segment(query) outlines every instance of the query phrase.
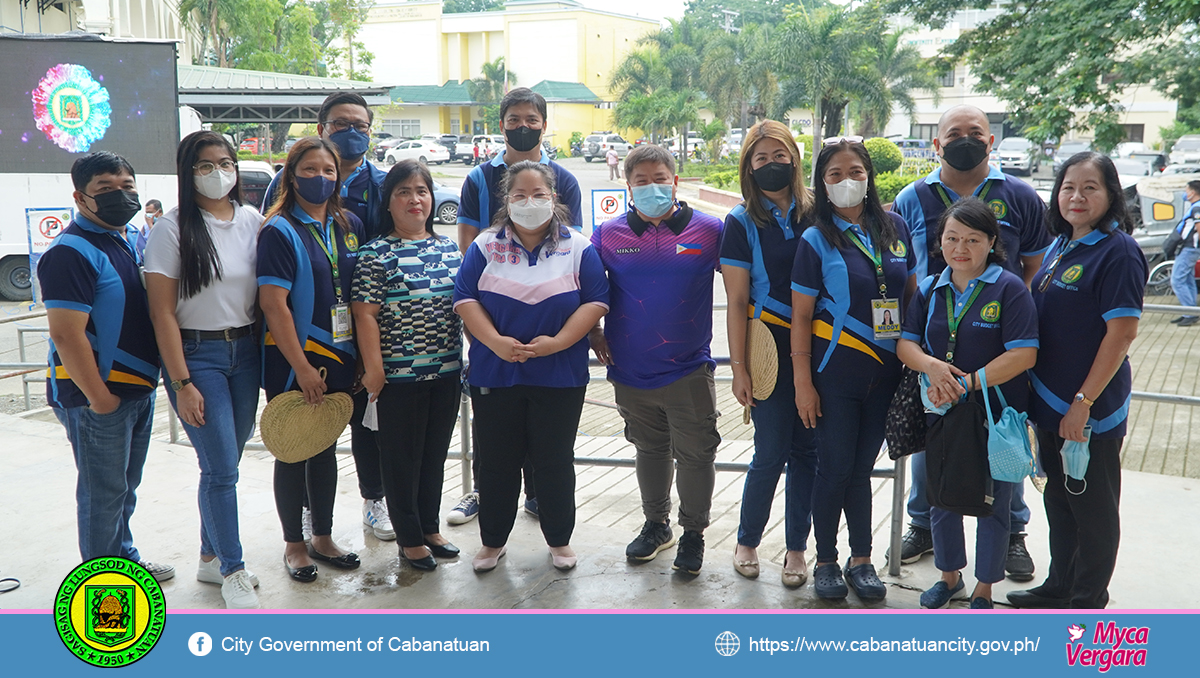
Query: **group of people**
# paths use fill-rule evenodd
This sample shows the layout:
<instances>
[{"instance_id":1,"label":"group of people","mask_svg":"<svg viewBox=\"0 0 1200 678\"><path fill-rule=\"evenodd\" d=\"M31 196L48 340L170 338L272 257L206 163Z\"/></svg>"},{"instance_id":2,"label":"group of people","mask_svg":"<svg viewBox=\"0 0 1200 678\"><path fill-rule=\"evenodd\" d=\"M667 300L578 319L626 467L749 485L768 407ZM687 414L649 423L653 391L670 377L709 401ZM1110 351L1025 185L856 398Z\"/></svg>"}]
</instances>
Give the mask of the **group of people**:
<instances>
[{"instance_id":1,"label":"group of people","mask_svg":"<svg viewBox=\"0 0 1200 678\"><path fill-rule=\"evenodd\" d=\"M905 365L927 376L927 398L944 410L986 380L1037 424L1053 558L1046 583L1009 599L1024 607L1104 607L1118 543L1119 452L1131 386L1126 350L1136 332L1146 262L1125 232L1128 222L1112 162L1094 153L1074 156L1059 175L1048 216L1030 188L986 167L991 138L983 112L964 106L946 112L936 142L943 168L903 192L888 212L880 202L869 155L858 137L829 139L816 155L812 190L805 183L798 147L786 125L765 120L747 132L740 163L742 203L722 221L680 201L673 155L657 145L638 146L623 161L632 207L583 236L579 182L541 150L547 104L539 94L516 87L499 104L506 149L471 170L462 187L457 242L433 231L433 177L416 161L397 162L386 174L365 160L373 113L357 93L332 94L320 109L318 135L297 141L259 209L241 203L236 151L222 135L204 131L188 135L178 148L179 205L157 217L141 258L126 225L141 210L133 167L109 151L85 155L71 168L77 216L38 264L52 341L47 395L76 453L79 548L84 559L116 555L140 562L159 580L175 575L172 566L142 560L128 527L147 450L159 374L200 461L200 581L220 584L227 607L257 607L256 580L243 561L237 514L238 461L253 430L261 388L269 399L294 390L313 406L334 392L352 395L351 442L366 526L379 539L395 539L406 565L424 571L461 554L439 530L443 470L464 384L471 398L475 486L446 517L452 525L478 518L481 546L471 565L480 574L500 566L519 506L538 518L554 568L576 567L574 443L588 381L589 348L606 367L635 457L645 523L625 554L640 563L677 544L674 568L695 575L702 569L720 439L711 343L715 273L723 276L734 395L753 417L755 452L745 483L733 568L748 578L761 574L758 551L780 475L786 470L784 586L799 587L809 579L806 551L810 527L816 540L815 594L880 601L887 594L871 563L871 472L883 440L884 417ZM284 540L283 566L295 582L314 582L320 566L357 569L361 560L331 538L337 469L333 446L302 462L275 461L274 492ZM931 550L944 577L921 597L925 607L941 607L962 588L966 557L960 516L927 506L914 457L913 525L900 558L907 563ZM1017 484L997 483L997 512L978 526L974 607L986 607L1028 514ZM773 340L778 373L770 396L756 399L746 340L749 321L764 323ZM1091 464L1064 468L1057 450L1090 436ZM836 538L843 513L849 534L850 558L840 566ZM678 541L671 526L671 487L678 492Z\"/></svg>"}]
</instances>

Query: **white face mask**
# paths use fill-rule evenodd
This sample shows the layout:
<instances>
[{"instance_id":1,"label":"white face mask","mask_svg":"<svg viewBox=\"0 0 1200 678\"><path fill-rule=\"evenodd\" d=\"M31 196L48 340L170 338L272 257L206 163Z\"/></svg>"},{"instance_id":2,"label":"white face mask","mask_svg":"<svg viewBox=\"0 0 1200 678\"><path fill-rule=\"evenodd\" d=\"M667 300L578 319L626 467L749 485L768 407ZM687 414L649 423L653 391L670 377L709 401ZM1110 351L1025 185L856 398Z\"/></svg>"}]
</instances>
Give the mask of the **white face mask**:
<instances>
[{"instance_id":1,"label":"white face mask","mask_svg":"<svg viewBox=\"0 0 1200 678\"><path fill-rule=\"evenodd\" d=\"M849 208L862 203L868 191L868 180L855 180L847 178L836 184L825 183L826 188L829 199L837 208Z\"/></svg>"},{"instance_id":2,"label":"white face mask","mask_svg":"<svg viewBox=\"0 0 1200 678\"><path fill-rule=\"evenodd\" d=\"M528 231L536 231L549 221L553 213L554 204L552 199L529 199L514 201L509 203L509 214L513 223L519 227Z\"/></svg>"},{"instance_id":3,"label":"white face mask","mask_svg":"<svg viewBox=\"0 0 1200 678\"><path fill-rule=\"evenodd\" d=\"M233 187L237 180L237 173L232 171L228 172L216 169L207 175L194 175L194 186L201 195L214 200L225 197Z\"/></svg>"}]
</instances>

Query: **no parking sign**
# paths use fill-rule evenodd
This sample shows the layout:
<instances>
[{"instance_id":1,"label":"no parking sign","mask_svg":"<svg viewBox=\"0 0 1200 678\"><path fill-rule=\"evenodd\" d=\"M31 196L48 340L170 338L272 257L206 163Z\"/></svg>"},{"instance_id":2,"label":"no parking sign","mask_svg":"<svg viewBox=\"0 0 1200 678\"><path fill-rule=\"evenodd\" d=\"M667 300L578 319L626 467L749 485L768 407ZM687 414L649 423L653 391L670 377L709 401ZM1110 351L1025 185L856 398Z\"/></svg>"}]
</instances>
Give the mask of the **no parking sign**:
<instances>
[{"instance_id":1,"label":"no parking sign","mask_svg":"<svg viewBox=\"0 0 1200 678\"><path fill-rule=\"evenodd\" d=\"M592 193L592 206L593 228L626 212L627 206L627 194L625 189L594 189Z\"/></svg>"},{"instance_id":2,"label":"no parking sign","mask_svg":"<svg viewBox=\"0 0 1200 678\"><path fill-rule=\"evenodd\" d=\"M33 289L33 299L36 304L41 301L40 287L37 280L36 273L38 261L54 239L67 227L73 216L73 208L26 208L27 231L29 246L29 268Z\"/></svg>"}]
</instances>

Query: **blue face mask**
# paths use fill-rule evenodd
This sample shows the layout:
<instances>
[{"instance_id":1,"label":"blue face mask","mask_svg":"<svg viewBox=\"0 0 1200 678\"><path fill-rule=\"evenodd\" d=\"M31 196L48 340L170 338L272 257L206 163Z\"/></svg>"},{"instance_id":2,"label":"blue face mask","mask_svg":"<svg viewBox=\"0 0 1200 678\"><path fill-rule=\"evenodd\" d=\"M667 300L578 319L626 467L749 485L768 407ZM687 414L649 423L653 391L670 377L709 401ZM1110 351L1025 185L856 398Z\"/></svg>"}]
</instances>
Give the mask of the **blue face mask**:
<instances>
[{"instance_id":1,"label":"blue face mask","mask_svg":"<svg viewBox=\"0 0 1200 678\"><path fill-rule=\"evenodd\" d=\"M328 137L338 148L343 160L354 160L364 155L368 148L370 139L368 135L350 127L344 130L332 134Z\"/></svg>"},{"instance_id":2,"label":"blue face mask","mask_svg":"<svg viewBox=\"0 0 1200 678\"><path fill-rule=\"evenodd\" d=\"M1065 476L1064 485L1071 494L1082 494L1086 489L1086 482L1085 478L1090 458L1089 444L1091 431L1091 426L1085 426L1083 430L1085 442L1065 441L1060 452ZM1077 493L1070 491L1068 479L1073 479L1084 483L1084 488Z\"/></svg>"},{"instance_id":3,"label":"blue face mask","mask_svg":"<svg viewBox=\"0 0 1200 678\"><path fill-rule=\"evenodd\" d=\"M674 185L669 184L651 184L631 187L632 197L635 208L644 215L650 218L657 218L666 214L674 204L673 191Z\"/></svg>"},{"instance_id":4,"label":"blue face mask","mask_svg":"<svg viewBox=\"0 0 1200 678\"><path fill-rule=\"evenodd\" d=\"M311 204L318 205L324 204L333 194L337 186L337 182L319 175L311 177L295 177L297 192L303 199Z\"/></svg>"}]
</instances>

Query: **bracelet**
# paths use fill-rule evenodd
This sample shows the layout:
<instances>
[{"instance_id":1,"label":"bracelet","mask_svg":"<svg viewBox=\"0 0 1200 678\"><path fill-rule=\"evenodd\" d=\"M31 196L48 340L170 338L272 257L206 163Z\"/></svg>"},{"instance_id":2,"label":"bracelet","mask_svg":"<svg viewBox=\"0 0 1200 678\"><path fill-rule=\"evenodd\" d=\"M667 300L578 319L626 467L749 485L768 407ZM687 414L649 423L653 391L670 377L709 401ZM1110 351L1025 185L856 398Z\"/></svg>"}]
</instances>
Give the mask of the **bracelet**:
<instances>
[{"instance_id":1,"label":"bracelet","mask_svg":"<svg viewBox=\"0 0 1200 678\"><path fill-rule=\"evenodd\" d=\"M809 352L797 351L795 352L791 352L790 355L791 357L800 356L802 355L811 357L811 353Z\"/></svg>"},{"instance_id":2,"label":"bracelet","mask_svg":"<svg viewBox=\"0 0 1200 678\"><path fill-rule=\"evenodd\" d=\"M739 365L744 364L744 361L735 361L731 359L731 364Z\"/></svg>"}]
</instances>

